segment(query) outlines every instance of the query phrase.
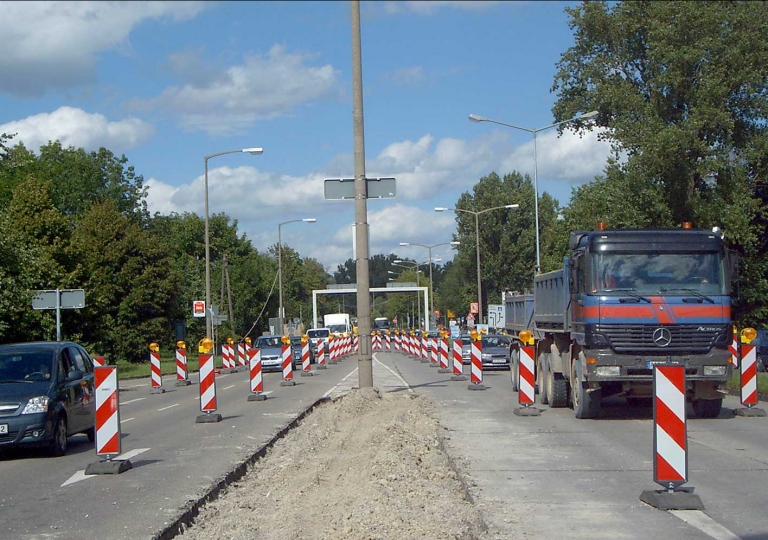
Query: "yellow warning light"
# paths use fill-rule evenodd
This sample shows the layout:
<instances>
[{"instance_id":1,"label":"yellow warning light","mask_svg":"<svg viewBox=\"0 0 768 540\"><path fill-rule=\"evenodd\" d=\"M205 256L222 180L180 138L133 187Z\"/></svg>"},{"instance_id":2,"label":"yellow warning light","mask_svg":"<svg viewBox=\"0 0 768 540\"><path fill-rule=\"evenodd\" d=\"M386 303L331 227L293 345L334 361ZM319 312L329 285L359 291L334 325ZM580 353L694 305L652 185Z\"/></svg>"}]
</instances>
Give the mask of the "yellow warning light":
<instances>
[{"instance_id":1,"label":"yellow warning light","mask_svg":"<svg viewBox=\"0 0 768 540\"><path fill-rule=\"evenodd\" d=\"M156 343L154 342L149 344L149 350L153 352L158 352L159 350L159 345Z\"/></svg>"},{"instance_id":2,"label":"yellow warning light","mask_svg":"<svg viewBox=\"0 0 768 540\"><path fill-rule=\"evenodd\" d=\"M234 342L233 338L229 337L228 337L226 341L227 341L227 343L231 345L231 344L235 343Z\"/></svg>"},{"instance_id":3,"label":"yellow warning light","mask_svg":"<svg viewBox=\"0 0 768 540\"><path fill-rule=\"evenodd\" d=\"M482 335L486 335L487 333L487 328L483 328L482 327L481 332Z\"/></svg>"},{"instance_id":4,"label":"yellow warning light","mask_svg":"<svg viewBox=\"0 0 768 540\"><path fill-rule=\"evenodd\" d=\"M525 344L531 344L530 342L532 341L533 337L532 333L527 330L523 330L519 332L518 336L521 341Z\"/></svg>"},{"instance_id":5,"label":"yellow warning light","mask_svg":"<svg viewBox=\"0 0 768 540\"><path fill-rule=\"evenodd\" d=\"M476 329L472 329L470 333L470 338L471 336L472 340L476 341L480 340L480 336L477 331Z\"/></svg>"},{"instance_id":6,"label":"yellow warning light","mask_svg":"<svg viewBox=\"0 0 768 540\"><path fill-rule=\"evenodd\" d=\"M180 340L176 342L176 345L178 349L185 349L186 347L185 341Z\"/></svg>"},{"instance_id":7,"label":"yellow warning light","mask_svg":"<svg viewBox=\"0 0 768 540\"><path fill-rule=\"evenodd\" d=\"M303 334L301 337L301 342L303 343L307 343L309 339L307 334Z\"/></svg>"},{"instance_id":8,"label":"yellow warning light","mask_svg":"<svg viewBox=\"0 0 768 540\"><path fill-rule=\"evenodd\" d=\"M283 335L281 338L281 342L286 345L289 345L290 343L290 337L286 335Z\"/></svg>"},{"instance_id":9,"label":"yellow warning light","mask_svg":"<svg viewBox=\"0 0 768 540\"><path fill-rule=\"evenodd\" d=\"M214 343L212 339L208 337L204 337L206 338L201 339L199 343L199 352L202 353L206 353L210 351L213 347L213 343Z\"/></svg>"},{"instance_id":10,"label":"yellow warning light","mask_svg":"<svg viewBox=\"0 0 768 540\"><path fill-rule=\"evenodd\" d=\"M757 334L756 330L752 327L749 327L742 329L740 335L742 343L749 344L756 338Z\"/></svg>"},{"instance_id":11,"label":"yellow warning light","mask_svg":"<svg viewBox=\"0 0 768 540\"><path fill-rule=\"evenodd\" d=\"M251 345L252 341L250 337L245 337L244 340L246 344Z\"/></svg>"}]
</instances>

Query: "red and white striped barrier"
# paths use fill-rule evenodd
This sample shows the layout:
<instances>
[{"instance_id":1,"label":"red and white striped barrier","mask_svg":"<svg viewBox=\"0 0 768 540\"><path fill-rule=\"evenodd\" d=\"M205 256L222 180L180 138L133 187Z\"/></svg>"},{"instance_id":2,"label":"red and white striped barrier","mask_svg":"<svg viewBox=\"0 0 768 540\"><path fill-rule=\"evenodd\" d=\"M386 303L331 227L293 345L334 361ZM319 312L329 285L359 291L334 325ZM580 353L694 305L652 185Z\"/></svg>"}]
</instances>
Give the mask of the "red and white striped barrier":
<instances>
[{"instance_id":1,"label":"red and white striped barrier","mask_svg":"<svg viewBox=\"0 0 768 540\"><path fill-rule=\"evenodd\" d=\"M463 375L463 358L462 349L463 351L462 342L460 339L454 339L453 342L453 373L455 376L459 376Z\"/></svg>"},{"instance_id":2,"label":"red and white striped barrier","mask_svg":"<svg viewBox=\"0 0 768 540\"><path fill-rule=\"evenodd\" d=\"M522 346L519 351L518 382L518 401L521 406L529 406L535 402L535 388L534 386L535 378L534 374L535 370L534 355L535 357L535 347L531 346Z\"/></svg>"},{"instance_id":3,"label":"red and white striped barrier","mask_svg":"<svg viewBox=\"0 0 768 540\"><path fill-rule=\"evenodd\" d=\"M94 370L94 374L96 410L95 420L96 440L96 455L109 458L121 454L121 443L119 409L119 400L117 366L96 366Z\"/></svg>"},{"instance_id":4,"label":"red and white striped barrier","mask_svg":"<svg viewBox=\"0 0 768 540\"><path fill-rule=\"evenodd\" d=\"M732 341L728 348L731 354L732 364L735 368L739 368L740 364L739 359L739 339L737 331L734 326L733 331Z\"/></svg>"},{"instance_id":5,"label":"red and white striped barrier","mask_svg":"<svg viewBox=\"0 0 768 540\"><path fill-rule=\"evenodd\" d=\"M434 365L438 365L439 356L438 343L438 339L433 337L428 339L429 343L428 344L430 351L430 362Z\"/></svg>"},{"instance_id":6,"label":"red and white striped barrier","mask_svg":"<svg viewBox=\"0 0 768 540\"><path fill-rule=\"evenodd\" d=\"M426 337L422 336L420 339L420 343L421 359L424 361L429 362L430 355L429 350L429 343Z\"/></svg>"},{"instance_id":7,"label":"red and white striped barrier","mask_svg":"<svg viewBox=\"0 0 768 540\"><path fill-rule=\"evenodd\" d=\"M203 414L197 416L196 423L211 423L220 422L222 419L222 415L216 412L217 408L215 377L216 372L214 355L211 353L199 354L199 389L200 409Z\"/></svg>"},{"instance_id":8,"label":"red and white striped barrier","mask_svg":"<svg viewBox=\"0 0 768 540\"><path fill-rule=\"evenodd\" d=\"M478 340L471 340L471 382L474 384L481 384L483 380L482 359L482 341Z\"/></svg>"},{"instance_id":9,"label":"red and white striped barrier","mask_svg":"<svg viewBox=\"0 0 768 540\"><path fill-rule=\"evenodd\" d=\"M283 380L281 383L283 386L295 384L293 380L293 376L292 353L291 346L284 344L282 347L282 351L281 355Z\"/></svg>"},{"instance_id":10,"label":"red and white striped barrier","mask_svg":"<svg viewBox=\"0 0 768 540\"><path fill-rule=\"evenodd\" d=\"M325 341L320 340L317 345L316 362L317 369L327 369L325 357L326 343Z\"/></svg>"},{"instance_id":11,"label":"red and white striped barrier","mask_svg":"<svg viewBox=\"0 0 768 540\"><path fill-rule=\"evenodd\" d=\"M162 387L162 378L160 360L160 352L150 352L151 374L151 393L164 393L165 390Z\"/></svg>"},{"instance_id":12,"label":"red and white striped barrier","mask_svg":"<svg viewBox=\"0 0 768 540\"><path fill-rule=\"evenodd\" d=\"M357 353L359 353L359 336L357 335L355 335L353 339L354 352Z\"/></svg>"},{"instance_id":13,"label":"red and white striped barrier","mask_svg":"<svg viewBox=\"0 0 768 540\"><path fill-rule=\"evenodd\" d=\"M688 478L687 447L687 423L685 411L685 367L681 365L656 365L654 369L653 385L654 391L654 481L667 489L672 490L686 482Z\"/></svg>"},{"instance_id":14,"label":"red and white striped barrier","mask_svg":"<svg viewBox=\"0 0 768 540\"><path fill-rule=\"evenodd\" d=\"M258 349L249 348L247 351L249 366L250 388L250 394L247 401L260 401L265 400L267 396L263 392L263 379L262 370L261 351Z\"/></svg>"},{"instance_id":15,"label":"red and white striped barrier","mask_svg":"<svg viewBox=\"0 0 768 540\"><path fill-rule=\"evenodd\" d=\"M214 355L210 354L199 354L199 372L200 382L199 386L200 406L201 413L214 413L217 409L216 391L215 382Z\"/></svg>"},{"instance_id":16,"label":"red and white striped barrier","mask_svg":"<svg viewBox=\"0 0 768 540\"><path fill-rule=\"evenodd\" d=\"M187 353L185 348L177 347L175 357L176 355L176 376L177 374L176 386L188 386L192 383L189 380L189 376L187 360Z\"/></svg>"},{"instance_id":17,"label":"red and white striped barrier","mask_svg":"<svg viewBox=\"0 0 768 540\"><path fill-rule=\"evenodd\" d=\"M245 343L242 342L237 344L238 361L239 367L246 367L246 348Z\"/></svg>"},{"instance_id":18,"label":"red and white striped barrier","mask_svg":"<svg viewBox=\"0 0 768 540\"><path fill-rule=\"evenodd\" d=\"M449 365L448 364L448 338L439 338L440 349L439 364L441 369L448 369Z\"/></svg>"},{"instance_id":19,"label":"red and white striped barrier","mask_svg":"<svg viewBox=\"0 0 768 540\"><path fill-rule=\"evenodd\" d=\"M389 332L388 331L385 335L385 349L387 352L391 352L392 350L391 336Z\"/></svg>"},{"instance_id":20,"label":"red and white striped barrier","mask_svg":"<svg viewBox=\"0 0 768 540\"><path fill-rule=\"evenodd\" d=\"M95 367L102 367L106 365L105 358L101 356L94 356L93 359Z\"/></svg>"},{"instance_id":21,"label":"red and white striped barrier","mask_svg":"<svg viewBox=\"0 0 768 540\"><path fill-rule=\"evenodd\" d=\"M229 344L222 344L222 361L224 370L231 370L235 368L234 351L234 347Z\"/></svg>"},{"instance_id":22,"label":"red and white striped barrier","mask_svg":"<svg viewBox=\"0 0 768 540\"><path fill-rule=\"evenodd\" d=\"M741 404L750 407L757 405L758 401L757 390L757 362L756 347L753 345L741 344L740 377L740 394Z\"/></svg>"},{"instance_id":23,"label":"red and white striped barrier","mask_svg":"<svg viewBox=\"0 0 768 540\"><path fill-rule=\"evenodd\" d=\"M328 363L331 364L336 364L335 350L336 348L336 340L331 335L328 342L328 356L329 354Z\"/></svg>"},{"instance_id":24,"label":"red and white striped barrier","mask_svg":"<svg viewBox=\"0 0 768 540\"><path fill-rule=\"evenodd\" d=\"M311 370L310 359L310 345L308 341L303 341L301 350L302 358L302 371L301 375L306 376L313 375Z\"/></svg>"}]
</instances>

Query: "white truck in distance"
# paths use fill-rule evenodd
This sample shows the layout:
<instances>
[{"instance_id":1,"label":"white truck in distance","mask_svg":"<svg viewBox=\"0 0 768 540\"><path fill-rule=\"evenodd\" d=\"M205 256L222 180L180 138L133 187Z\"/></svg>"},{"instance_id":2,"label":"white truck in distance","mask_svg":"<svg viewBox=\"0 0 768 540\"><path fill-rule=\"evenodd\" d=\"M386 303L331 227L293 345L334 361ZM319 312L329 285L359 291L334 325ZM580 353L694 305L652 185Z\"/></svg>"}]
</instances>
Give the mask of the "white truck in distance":
<instances>
[{"instance_id":1,"label":"white truck in distance","mask_svg":"<svg viewBox=\"0 0 768 540\"><path fill-rule=\"evenodd\" d=\"M339 334L351 331L350 318L349 314L345 313L336 313L334 314L328 314L324 315L324 327L328 329L332 333Z\"/></svg>"}]
</instances>

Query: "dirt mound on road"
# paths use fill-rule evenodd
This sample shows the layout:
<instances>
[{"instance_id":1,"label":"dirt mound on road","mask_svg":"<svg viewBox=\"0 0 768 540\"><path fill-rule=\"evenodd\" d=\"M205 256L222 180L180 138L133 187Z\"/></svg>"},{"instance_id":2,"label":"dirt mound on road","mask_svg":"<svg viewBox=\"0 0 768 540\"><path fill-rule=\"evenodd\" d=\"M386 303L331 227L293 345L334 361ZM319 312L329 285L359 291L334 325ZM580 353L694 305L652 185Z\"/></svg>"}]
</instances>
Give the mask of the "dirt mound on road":
<instances>
[{"instance_id":1,"label":"dirt mound on road","mask_svg":"<svg viewBox=\"0 0 768 540\"><path fill-rule=\"evenodd\" d=\"M485 528L479 513L470 501L442 446L439 425L426 411L431 406L426 398L407 394L381 394L374 389L355 390L340 399L317 408L272 448L265 457L254 464L240 482L231 486L216 500L203 507L194 524L179 537L185 539L277 540L318 539L351 540L390 539L394 540L463 539L478 538Z\"/></svg>"}]
</instances>

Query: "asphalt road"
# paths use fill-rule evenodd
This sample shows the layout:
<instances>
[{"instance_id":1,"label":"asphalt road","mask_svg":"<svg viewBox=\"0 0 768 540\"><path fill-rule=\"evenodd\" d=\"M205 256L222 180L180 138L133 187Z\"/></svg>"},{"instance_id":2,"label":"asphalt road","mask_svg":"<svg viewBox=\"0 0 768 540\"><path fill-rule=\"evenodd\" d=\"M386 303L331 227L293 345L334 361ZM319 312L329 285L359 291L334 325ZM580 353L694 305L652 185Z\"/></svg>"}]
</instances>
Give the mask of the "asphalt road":
<instances>
[{"instance_id":1,"label":"asphalt road","mask_svg":"<svg viewBox=\"0 0 768 540\"><path fill-rule=\"evenodd\" d=\"M392 353L375 353L374 384L385 392L416 392L428 396L446 432L446 445L462 471L494 539L641 539L654 538L690 540L768 540L768 419L732 417L732 409L740 406L736 397L728 397L722 414L716 420L689 419L689 483L705 504L705 511L664 512L640 502L640 492L658 488L652 477L652 412L650 408L627 408L621 400L605 404L602 420L575 420L572 410L535 405L544 412L538 417L516 417L517 395L511 391L509 372L484 373L485 391L469 391L467 382L456 382L419 361ZM0 539L21 540L91 538L106 540L151 538L177 518L184 509L323 396L344 393L357 384L356 361L350 358L311 377L296 377L296 387L280 387L280 373L265 374L265 388L271 395L265 402L248 402L249 386L247 372L216 377L221 423L195 424L199 409L197 384L178 389L170 377L165 378L166 394L150 394L149 380L126 381L120 390L123 452L132 453L133 469L120 475L84 477L81 472L96 459L94 448L83 435L71 438L69 455L57 459L23 454L0 459Z\"/></svg>"}]
</instances>

